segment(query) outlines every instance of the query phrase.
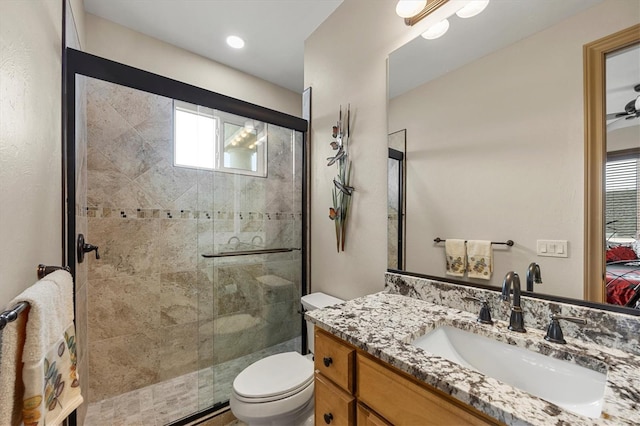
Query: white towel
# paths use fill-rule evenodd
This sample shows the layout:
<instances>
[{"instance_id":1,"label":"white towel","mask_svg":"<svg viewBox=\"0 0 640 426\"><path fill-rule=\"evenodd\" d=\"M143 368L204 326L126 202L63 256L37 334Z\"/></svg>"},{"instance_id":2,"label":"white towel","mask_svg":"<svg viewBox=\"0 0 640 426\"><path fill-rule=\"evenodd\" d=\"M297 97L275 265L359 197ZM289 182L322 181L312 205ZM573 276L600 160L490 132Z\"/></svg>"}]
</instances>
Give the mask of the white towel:
<instances>
[{"instance_id":1,"label":"white towel","mask_svg":"<svg viewBox=\"0 0 640 426\"><path fill-rule=\"evenodd\" d=\"M77 369L77 357L73 307L73 284L71 275L65 271L59 270L50 274L27 289L12 302L28 301L30 305L26 327L26 337L22 357L23 364L22 379L24 386L24 395L22 407L24 425L58 425L83 402L80 390Z\"/></svg>"},{"instance_id":2,"label":"white towel","mask_svg":"<svg viewBox=\"0 0 640 426\"><path fill-rule=\"evenodd\" d=\"M493 270L492 248L491 241L479 240L471 240L467 242L467 269L469 278L473 278L489 280L491 277Z\"/></svg>"},{"instance_id":3,"label":"white towel","mask_svg":"<svg viewBox=\"0 0 640 426\"><path fill-rule=\"evenodd\" d=\"M1 337L0 354L0 425L17 425L21 424L22 412L22 398L24 390L24 386L21 380L16 379L21 376L22 366L22 353L25 341L26 327L26 320L29 310L29 306L20 313L15 321L6 325L4 329L0 332ZM15 303L6 308L13 309Z\"/></svg>"},{"instance_id":4,"label":"white towel","mask_svg":"<svg viewBox=\"0 0 640 426\"><path fill-rule=\"evenodd\" d=\"M461 277L464 275L466 267L466 255L465 240L459 239L447 239L445 242L446 268L446 275Z\"/></svg>"}]
</instances>

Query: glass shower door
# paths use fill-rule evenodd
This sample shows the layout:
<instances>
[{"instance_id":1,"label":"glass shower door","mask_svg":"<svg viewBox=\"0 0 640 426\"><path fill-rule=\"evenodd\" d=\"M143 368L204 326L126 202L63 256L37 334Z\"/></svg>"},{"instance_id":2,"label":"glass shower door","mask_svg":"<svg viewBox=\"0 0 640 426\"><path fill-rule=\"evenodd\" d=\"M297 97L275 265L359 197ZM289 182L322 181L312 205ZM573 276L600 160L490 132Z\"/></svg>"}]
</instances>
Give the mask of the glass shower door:
<instances>
[{"instance_id":1,"label":"glass shower door","mask_svg":"<svg viewBox=\"0 0 640 426\"><path fill-rule=\"evenodd\" d=\"M198 271L199 304L198 314L199 352L199 409L225 404L229 399L234 378L251 363L274 353L301 350L301 320L298 312L302 281L302 134L285 128L216 111L220 141L216 171L199 171L198 205ZM237 138L245 132L244 140Z\"/></svg>"}]
</instances>

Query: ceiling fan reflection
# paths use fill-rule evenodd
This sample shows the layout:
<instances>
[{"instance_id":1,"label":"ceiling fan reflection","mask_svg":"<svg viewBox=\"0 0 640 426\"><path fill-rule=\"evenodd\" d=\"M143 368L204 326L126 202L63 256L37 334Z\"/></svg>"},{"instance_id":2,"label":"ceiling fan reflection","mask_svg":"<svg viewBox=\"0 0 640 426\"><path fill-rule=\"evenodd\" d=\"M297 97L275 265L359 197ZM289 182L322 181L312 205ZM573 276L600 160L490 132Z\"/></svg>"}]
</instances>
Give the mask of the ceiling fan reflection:
<instances>
[{"instance_id":1,"label":"ceiling fan reflection","mask_svg":"<svg viewBox=\"0 0 640 426\"><path fill-rule=\"evenodd\" d=\"M606 121L614 120L606 124L609 126L623 119L628 120L640 117L640 94L633 99L626 104L623 112L611 113L606 115ZM634 85L634 91L640 93L640 84Z\"/></svg>"}]
</instances>

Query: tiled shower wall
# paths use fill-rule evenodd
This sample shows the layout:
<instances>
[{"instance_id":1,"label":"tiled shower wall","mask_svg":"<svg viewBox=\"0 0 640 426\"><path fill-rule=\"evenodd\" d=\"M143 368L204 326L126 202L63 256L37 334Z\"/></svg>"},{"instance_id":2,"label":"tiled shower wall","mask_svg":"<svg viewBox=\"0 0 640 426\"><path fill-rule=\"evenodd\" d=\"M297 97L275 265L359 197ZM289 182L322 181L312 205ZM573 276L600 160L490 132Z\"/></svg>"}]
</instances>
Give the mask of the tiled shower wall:
<instances>
[{"instance_id":1,"label":"tiled shower wall","mask_svg":"<svg viewBox=\"0 0 640 426\"><path fill-rule=\"evenodd\" d=\"M300 334L299 304L301 272L301 252L205 260L200 254L237 248L266 247L301 247L301 135L276 126L268 126L268 178L262 178L177 167L173 165L173 131L171 99L92 79L87 79L88 192L86 213L88 217L87 241L100 247L100 260L88 254L89 401L93 402L195 371L283 342Z\"/></svg>"},{"instance_id":2,"label":"tiled shower wall","mask_svg":"<svg viewBox=\"0 0 640 426\"><path fill-rule=\"evenodd\" d=\"M76 180L75 218L76 224L76 234L87 235L87 217L86 212L87 198L87 129L86 120L87 116L86 105L86 79L78 78L76 86L75 109L75 128L76 162L75 166ZM77 416L78 424L82 425L87 412L89 387L88 372L89 368L87 311L88 273L87 263L76 263L75 280L75 310L78 357L78 368L81 391L85 402L77 410Z\"/></svg>"}]
</instances>

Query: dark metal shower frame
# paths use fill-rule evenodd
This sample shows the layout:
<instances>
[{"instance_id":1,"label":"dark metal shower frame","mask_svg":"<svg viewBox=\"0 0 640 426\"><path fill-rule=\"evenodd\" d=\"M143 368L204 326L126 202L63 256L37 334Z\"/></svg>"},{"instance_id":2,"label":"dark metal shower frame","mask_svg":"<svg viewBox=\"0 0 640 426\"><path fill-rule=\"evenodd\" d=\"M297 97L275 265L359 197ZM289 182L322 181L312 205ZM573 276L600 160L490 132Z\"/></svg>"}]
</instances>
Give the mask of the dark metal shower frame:
<instances>
[{"instance_id":1,"label":"dark metal shower frame","mask_svg":"<svg viewBox=\"0 0 640 426\"><path fill-rule=\"evenodd\" d=\"M65 212L62 219L64 254L63 264L69 265L72 275L76 277L76 186L75 102L76 98L76 74L98 79L154 94L199 105L302 132L303 136L302 167L302 248L301 295L305 295L307 290L308 264L308 201L308 157L309 145L307 120L172 79L67 47L63 40L62 69L62 108L63 134L62 140L63 188L63 206ZM215 406L174 423L182 424L220 408ZM75 411L70 417L70 426L76 426ZM75 305L75 287L74 289L74 307ZM301 319L302 327L305 322ZM303 338L303 345L307 341Z\"/></svg>"}]
</instances>

